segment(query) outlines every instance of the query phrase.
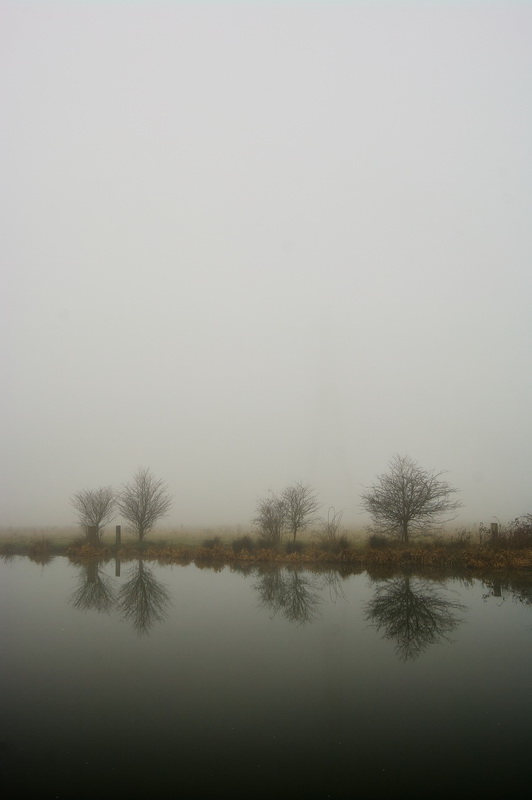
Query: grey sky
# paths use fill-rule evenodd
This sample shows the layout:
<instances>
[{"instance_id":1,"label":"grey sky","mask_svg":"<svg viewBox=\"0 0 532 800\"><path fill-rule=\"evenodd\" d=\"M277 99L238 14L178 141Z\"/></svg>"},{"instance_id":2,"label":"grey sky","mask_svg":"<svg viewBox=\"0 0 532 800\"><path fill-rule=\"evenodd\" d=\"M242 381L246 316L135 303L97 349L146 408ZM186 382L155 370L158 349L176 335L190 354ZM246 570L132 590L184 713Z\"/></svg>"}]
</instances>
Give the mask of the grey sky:
<instances>
[{"instance_id":1,"label":"grey sky","mask_svg":"<svg viewBox=\"0 0 532 800\"><path fill-rule=\"evenodd\" d=\"M510 518L532 510L531 486L532 92L532 3L506 2L0 2L1 226L3 378L1 525L55 525L76 520L68 501L75 490L128 481L140 464L167 480L176 500L170 524L248 524L260 496L300 479L314 484L324 504L346 509L345 521L362 526L359 495L396 453L407 453L427 468L447 469L465 504L459 522Z\"/></svg>"}]
</instances>

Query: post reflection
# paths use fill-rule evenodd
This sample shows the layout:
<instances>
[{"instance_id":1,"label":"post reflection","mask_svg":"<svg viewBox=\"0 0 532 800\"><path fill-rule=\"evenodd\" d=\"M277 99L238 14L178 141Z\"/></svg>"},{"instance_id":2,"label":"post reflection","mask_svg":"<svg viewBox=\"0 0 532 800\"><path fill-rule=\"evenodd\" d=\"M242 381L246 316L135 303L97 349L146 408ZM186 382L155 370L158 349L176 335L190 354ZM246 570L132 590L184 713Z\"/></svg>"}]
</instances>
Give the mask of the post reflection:
<instances>
[{"instance_id":1,"label":"post reflection","mask_svg":"<svg viewBox=\"0 0 532 800\"><path fill-rule=\"evenodd\" d=\"M466 607L443 596L437 589L437 584L429 581L405 575L382 581L376 588L374 596L365 606L366 617L384 637L395 641L395 650L401 660L413 660L419 657L427 647L444 639L455 629L462 620L460 615Z\"/></svg>"},{"instance_id":2,"label":"post reflection","mask_svg":"<svg viewBox=\"0 0 532 800\"><path fill-rule=\"evenodd\" d=\"M483 584L486 590L482 597L486 600L491 597L498 598L503 602L509 598L524 605L532 606L532 575L528 569L510 574L506 574L483 578Z\"/></svg>"}]
</instances>

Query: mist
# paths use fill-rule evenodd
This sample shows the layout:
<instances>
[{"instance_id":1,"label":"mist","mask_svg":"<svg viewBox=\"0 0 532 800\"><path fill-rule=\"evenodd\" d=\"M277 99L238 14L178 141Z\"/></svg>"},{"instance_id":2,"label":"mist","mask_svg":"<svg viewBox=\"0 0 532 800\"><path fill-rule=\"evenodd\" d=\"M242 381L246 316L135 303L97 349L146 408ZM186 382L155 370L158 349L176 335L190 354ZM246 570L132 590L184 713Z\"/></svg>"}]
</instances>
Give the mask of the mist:
<instances>
[{"instance_id":1,"label":"mist","mask_svg":"<svg viewBox=\"0 0 532 800\"><path fill-rule=\"evenodd\" d=\"M531 220L532 216L532 6L518 2L421 4L406 2L147 3L0 3L1 227L3 380L1 526L69 525L77 520L68 498L79 489L123 484L143 465L165 480L175 500L167 525L250 525L259 498L299 479L315 486L324 508L345 509L344 524L365 526L359 496L397 453L410 455L425 469L444 470L464 502L456 524L509 520L531 510Z\"/></svg>"}]
</instances>

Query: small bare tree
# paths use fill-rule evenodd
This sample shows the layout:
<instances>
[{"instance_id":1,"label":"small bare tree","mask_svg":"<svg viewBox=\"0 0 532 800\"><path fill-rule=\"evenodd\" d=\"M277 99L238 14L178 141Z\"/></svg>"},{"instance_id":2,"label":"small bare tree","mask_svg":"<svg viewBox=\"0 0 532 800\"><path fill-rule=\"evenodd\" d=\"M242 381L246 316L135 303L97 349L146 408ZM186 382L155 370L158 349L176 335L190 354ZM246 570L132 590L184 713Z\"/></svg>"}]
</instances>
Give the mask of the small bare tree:
<instances>
[{"instance_id":1,"label":"small bare tree","mask_svg":"<svg viewBox=\"0 0 532 800\"><path fill-rule=\"evenodd\" d=\"M345 510L336 511L332 505L328 511L327 519L321 520L319 528L316 533L317 538L324 543L332 543L336 541L340 530L340 526L344 511Z\"/></svg>"},{"instance_id":2,"label":"small bare tree","mask_svg":"<svg viewBox=\"0 0 532 800\"><path fill-rule=\"evenodd\" d=\"M454 497L458 491L440 478L445 472L426 471L409 457L396 455L389 464L389 472L378 476L377 481L362 495L361 502L363 508L371 514L374 523L373 530L386 535L394 536L407 543L412 535L428 532L433 526L455 518L453 512L462 506L462 502Z\"/></svg>"},{"instance_id":3,"label":"small bare tree","mask_svg":"<svg viewBox=\"0 0 532 800\"><path fill-rule=\"evenodd\" d=\"M297 482L293 485L288 487L283 491L282 496L286 511L286 524L293 537L295 543L297 533L315 523L317 519L317 512L320 506L316 492L309 484L305 484L301 482Z\"/></svg>"},{"instance_id":4,"label":"small bare tree","mask_svg":"<svg viewBox=\"0 0 532 800\"><path fill-rule=\"evenodd\" d=\"M165 516L172 505L172 499L167 489L166 483L161 479L156 479L149 469L140 467L135 475L131 483L124 485L118 497L118 507L122 515L129 523L142 542L144 537L161 517Z\"/></svg>"},{"instance_id":5,"label":"small bare tree","mask_svg":"<svg viewBox=\"0 0 532 800\"><path fill-rule=\"evenodd\" d=\"M87 537L89 528L96 527L100 537L102 528L111 521L116 513L116 496L112 487L101 487L95 490L82 490L74 494L71 498L71 503L78 513L79 521L81 525L85 528Z\"/></svg>"},{"instance_id":6,"label":"small bare tree","mask_svg":"<svg viewBox=\"0 0 532 800\"><path fill-rule=\"evenodd\" d=\"M276 545L280 542L285 529L286 519L286 508L283 498L270 491L269 496L260 500L257 509L257 515L252 523L258 528L258 534L260 543L267 547Z\"/></svg>"}]
</instances>

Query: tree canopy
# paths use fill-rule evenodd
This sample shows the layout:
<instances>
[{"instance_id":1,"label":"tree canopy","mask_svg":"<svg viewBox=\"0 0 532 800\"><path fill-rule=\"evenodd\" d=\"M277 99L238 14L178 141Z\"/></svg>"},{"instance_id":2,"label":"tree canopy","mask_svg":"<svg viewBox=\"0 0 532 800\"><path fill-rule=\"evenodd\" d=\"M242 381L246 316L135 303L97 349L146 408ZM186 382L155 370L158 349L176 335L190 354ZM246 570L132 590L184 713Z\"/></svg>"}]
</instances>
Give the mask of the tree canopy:
<instances>
[{"instance_id":1,"label":"tree canopy","mask_svg":"<svg viewBox=\"0 0 532 800\"><path fill-rule=\"evenodd\" d=\"M140 542L144 537L161 517L165 516L172 505L172 499L163 480L155 478L149 469L140 467L131 482L124 485L118 497L118 507L121 513L138 535Z\"/></svg>"},{"instance_id":2,"label":"tree canopy","mask_svg":"<svg viewBox=\"0 0 532 800\"><path fill-rule=\"evenodd\" d=\"M428 532L435 524L440 524L454 517L453 512L462 505L461 500L455 498L458 490L440 478L445 473L425 470L409 457L396 455L389 464L389 471L377 477L376 481L361 496L362 507L369 512L373 520L373 529L383 534L395 536L406 543L412 535Z\"/></svg>"},{"instance_id":3,"label":"tree canopy","mask_svg":"<svg viewBox=\"0 0 532 800\"><path fill-rule=\"evenodd\" d=\"M94 490L81 490L75 493L71 499L71 503L77 512L80 524L86 528L96 527L99 535L102 528L112 520L115 515L116 501L116 495L111 486L98 488Z\"/></svg>"}]
</instances>

